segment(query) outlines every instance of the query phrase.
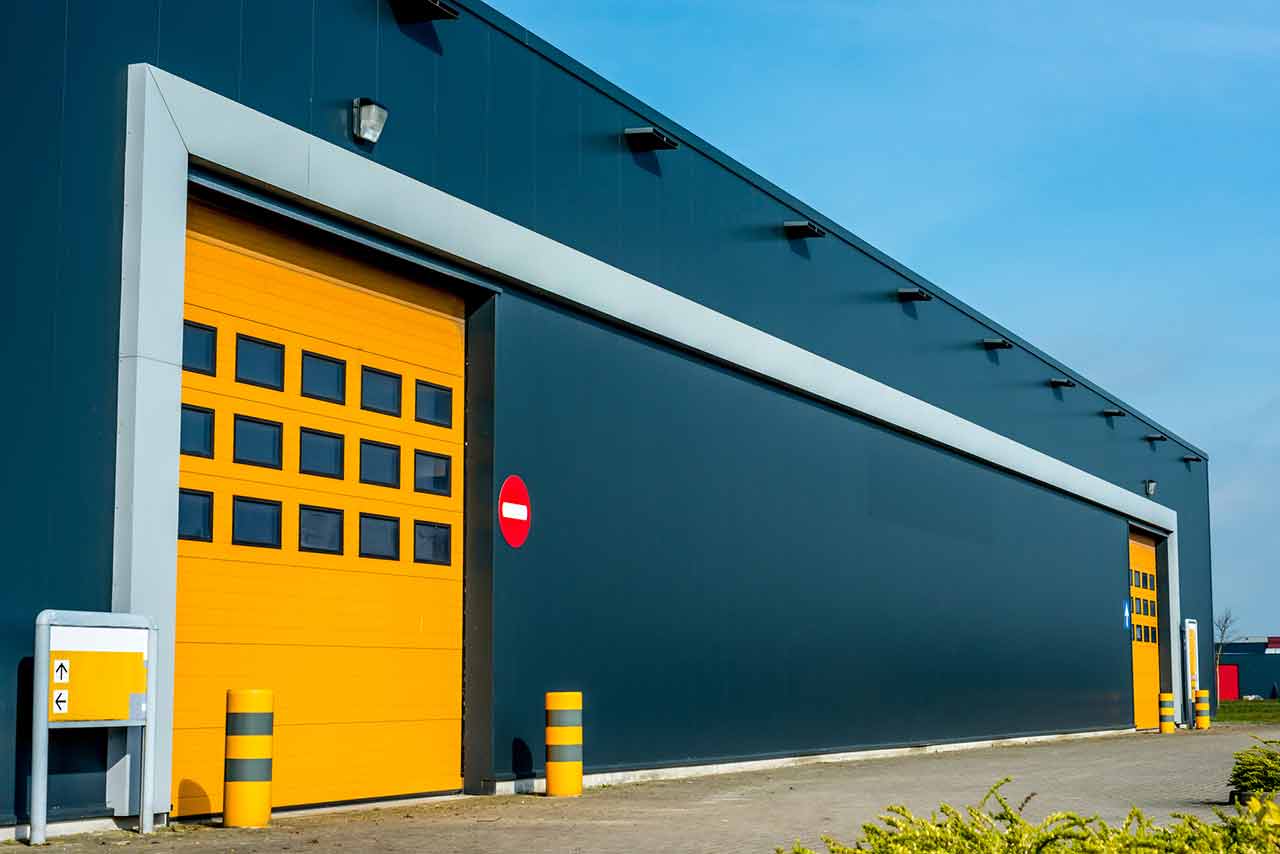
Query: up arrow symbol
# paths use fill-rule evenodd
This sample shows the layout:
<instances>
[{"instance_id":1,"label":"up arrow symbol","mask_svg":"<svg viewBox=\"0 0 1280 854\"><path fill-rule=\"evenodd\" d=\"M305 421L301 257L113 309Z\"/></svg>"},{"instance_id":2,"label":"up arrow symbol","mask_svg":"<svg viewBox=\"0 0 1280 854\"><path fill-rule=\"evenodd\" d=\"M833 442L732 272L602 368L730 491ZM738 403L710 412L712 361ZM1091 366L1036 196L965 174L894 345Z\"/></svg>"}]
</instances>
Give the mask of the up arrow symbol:
<instances>
[{"instance_id":1,"label":"up arrow symbol","mask_svg":"<svg viewBox=\"0 0 1280 854\"><path fill-rule=\"evenodd\" d=\"M55 671L56 675L61 678L65 678L67 674L68 670L67 665L63 662L59 662Z\"/></svg>"}]
</instances>

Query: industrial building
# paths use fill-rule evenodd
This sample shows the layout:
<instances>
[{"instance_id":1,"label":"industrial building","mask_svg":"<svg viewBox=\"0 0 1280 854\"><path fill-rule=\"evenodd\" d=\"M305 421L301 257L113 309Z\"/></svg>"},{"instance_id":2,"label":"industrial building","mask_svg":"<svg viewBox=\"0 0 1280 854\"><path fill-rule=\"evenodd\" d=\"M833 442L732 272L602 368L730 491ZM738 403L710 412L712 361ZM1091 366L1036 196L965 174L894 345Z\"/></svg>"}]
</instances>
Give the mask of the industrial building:
<instances>
[{"instance_id":1,"label":"industrial building","mask_svg":"<svg viewBox=\"0 0 1280 854\"><path fill-rule=\"evenodd\" d=\"M1218 662L1218 688L1221 700L1238 700L1248 696L1272 700L1280 699L1280 636L1247 636L1223 644Z\"/></svg>"},{"instance_id":2,"label":"industrial building","mask_svg":"<svg viewBox=\"0 0 1280 854\"><path fill-rule=\"evenodd\" d=\"M583 691L587 781L626 772L1020 736L1154 728L1161 689L1186 709L1185 620L1201 624L1191 660L1213 661L1207 454L477 0L18 3L11 4L5 49L25 128L5 136L11 198L4 236L13 412L6 420L9 553L0 608L0 823L27 818L33 621L42 609L132 612L159 625L156 798L175 818L221 811L225 696L230 687L275 691L274 803L284 807L533 785L543 771L544 691ZM91 728L57 730L51 746L50 818L56 821L129 814L124 735ZM1026 287L1047 310L1072 298Z\"/></svg>"}]
</instances>

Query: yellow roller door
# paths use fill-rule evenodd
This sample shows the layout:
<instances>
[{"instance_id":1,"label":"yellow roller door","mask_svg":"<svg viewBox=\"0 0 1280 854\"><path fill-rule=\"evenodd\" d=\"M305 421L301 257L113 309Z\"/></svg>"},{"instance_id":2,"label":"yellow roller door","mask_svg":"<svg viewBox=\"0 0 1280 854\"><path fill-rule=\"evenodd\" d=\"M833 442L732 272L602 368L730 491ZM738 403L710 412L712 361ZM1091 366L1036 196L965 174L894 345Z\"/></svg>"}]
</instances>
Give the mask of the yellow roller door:
<instances>
[{"instance_id":1,"label":"yellow roller door","mask_svg":"<svg viewBox=\"0 0 1280 854\"><path fill-rule=\"evenodd\" d=\"M464 333L462 302L451 294L194 202L189 210L186 271L173 773L174 813L180 817L221 811L225 693L229 687L275 690L274 806L286 806L459 789L461 747Z\"/></svg>"},{"instance_id":2,"label":"yellow roller door","mask_svg":"<svg viewBox=\"0 0 1280 854\"><path fill-rule=\"evenodd\" d=\"M1131 644L1134 698L1134 726L1139 729L1155 729L1159 723L1158 701L1159 687L1159 637L1156 544L1154 539L1131 531L1129 547L1129 572L1132 637Z\"/></svg>"}]
</instances>

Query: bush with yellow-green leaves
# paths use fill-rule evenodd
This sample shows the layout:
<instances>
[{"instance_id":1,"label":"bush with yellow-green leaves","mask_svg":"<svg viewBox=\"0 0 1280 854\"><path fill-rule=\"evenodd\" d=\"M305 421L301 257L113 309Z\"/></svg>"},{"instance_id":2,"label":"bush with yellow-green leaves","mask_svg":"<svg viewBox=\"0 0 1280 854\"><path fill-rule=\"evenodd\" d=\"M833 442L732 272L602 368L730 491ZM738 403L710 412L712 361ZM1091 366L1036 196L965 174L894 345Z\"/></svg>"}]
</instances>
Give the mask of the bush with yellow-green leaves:
<instances>
[{"instance_id":1,"label":"bush with yellow-green leaves","mask_svg":"<svg viewBox=\"0 0 1280 854\"><path fill-rule=\"evenodd\" d=\"M1241 798L1251 795L1263 795L1280 793L1280 751L1274 748L1280 744L1280 740L1256 739L1259 743L1247 749L1234 753L1234 763L1229 778L1229 783L1235 796Z\"/></svg>"},{"instance_id":2,"label":"bush with yellow-green leaves","mask_svg":"<svg viewBox=\"0 0 1280 854\"><path fill-rule=\"evenodd\" d=\"M848 844L823 836L829 854L869 852L876 854L1016 854L1054 854L1058 852L1087 852L1091 854L1137 854L1141 852L1190 852L1194 854L1280 854L1280 807L1273 799L1253 798L1229 812L1217 811L1217 820L1207 821L1181 814L1171 826L1161 828L1135 808L1121 826L1112 826L1096 817L1084 817L1068 812L1053 813L1037 824L1022 817L1029 798L1015 809L1000 792L1007 778L994 786L979 804L962 810L945 805L928 818L917 816L902 806L891 806L878 824L864 824L860 838ZM811 850L796 842L790 854L816 854ZM987 805L993 801L997 807L988 812Z\"/></svg>"}]
</instances>

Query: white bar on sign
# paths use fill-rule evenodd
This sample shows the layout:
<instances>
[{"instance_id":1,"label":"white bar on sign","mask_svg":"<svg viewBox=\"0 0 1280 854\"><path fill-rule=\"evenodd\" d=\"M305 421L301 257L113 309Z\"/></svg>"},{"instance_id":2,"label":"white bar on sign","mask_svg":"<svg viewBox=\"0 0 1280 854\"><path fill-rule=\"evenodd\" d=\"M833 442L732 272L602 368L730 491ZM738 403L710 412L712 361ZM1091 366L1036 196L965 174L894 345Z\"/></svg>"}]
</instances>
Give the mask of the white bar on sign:
<instances>
[{"instance_id":1,"label":"white bar on sign","mask_svg":"<svg viewBox=\"0 0 1280 854\"><path fill-rule=\"evenodd\" d=\"M146 655L148 633L146 629L110 627L93 627L53 625L50 629L50 650L60 652L76 651L99 652L134 652Z\"/></svg>"},{"instance_id":2,"label":"white bar on sign","mask_svg":"<svg viewBox=\"0 0 1280 854\"><path fill-rule=\"evenodd\" d=\"M509 502L501 502L501 515L505 518L522 521L527 521L529 517L529 509L527 505Z\"/></svg>"}]
</instances>

